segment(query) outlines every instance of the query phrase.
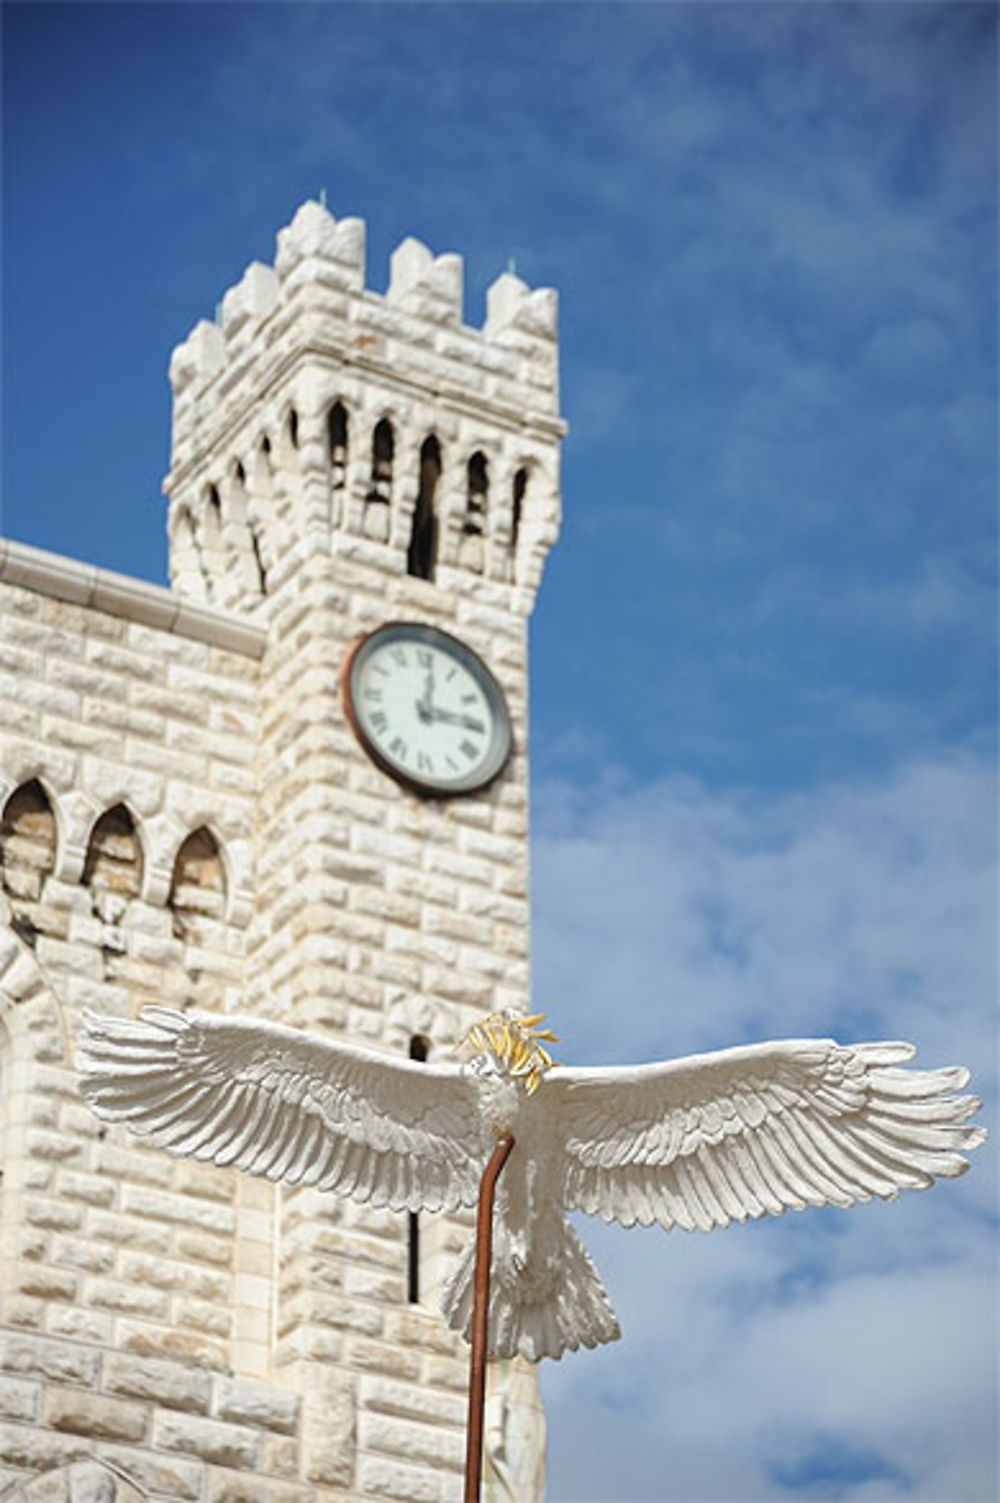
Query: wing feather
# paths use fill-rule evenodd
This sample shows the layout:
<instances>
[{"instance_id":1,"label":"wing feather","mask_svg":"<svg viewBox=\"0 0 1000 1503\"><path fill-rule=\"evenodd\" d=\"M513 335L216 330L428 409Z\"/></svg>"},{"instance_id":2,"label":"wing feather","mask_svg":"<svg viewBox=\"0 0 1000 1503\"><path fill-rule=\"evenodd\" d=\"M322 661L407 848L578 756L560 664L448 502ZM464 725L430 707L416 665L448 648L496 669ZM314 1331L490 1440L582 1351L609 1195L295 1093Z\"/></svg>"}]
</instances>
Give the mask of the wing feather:
<instances>
[{"instance_id":1,"label":"wing feather","mask_svg":"<svg viewBox=\"0 0 1000 1503\"><path fill-rule=\"evenodd\" d=\"M169 1150L294 1183L311 1184L399 1210L416 1210L430 1203L445 1211L475 1204L482 1158L476 1090L458 1065L414 1063L270 1023L150 1007L134 1021L87 1013L77 1059L82 1091L99 1117L125 1125Z\"/></svg>"},{"instance_id":2,"label":"wing feather","mask_svg":"<svg viewBox=\"0 0 1000 1503\"><path fill-rule=\"evenodd\" d=\"M960 1067L929 1070L903 1068L916 1052L910 1043L882 1042L842 1046L831 1040L796 1040L743 1047L634 1069L552 1069L544 1085L563 1146L559 1192L562 1205L630 1225L640 1221L707 1230L737 1220L828 1203L843 1206L877 1197L893 1199L903 1188L925 1188L936 1177L955 1177L968 1167L964 1154L984 1140L985 1130L967 1122L980 1105L974 1097L957 1095L968 1083L968 1072Z\"/></svg>"}]
</instances>

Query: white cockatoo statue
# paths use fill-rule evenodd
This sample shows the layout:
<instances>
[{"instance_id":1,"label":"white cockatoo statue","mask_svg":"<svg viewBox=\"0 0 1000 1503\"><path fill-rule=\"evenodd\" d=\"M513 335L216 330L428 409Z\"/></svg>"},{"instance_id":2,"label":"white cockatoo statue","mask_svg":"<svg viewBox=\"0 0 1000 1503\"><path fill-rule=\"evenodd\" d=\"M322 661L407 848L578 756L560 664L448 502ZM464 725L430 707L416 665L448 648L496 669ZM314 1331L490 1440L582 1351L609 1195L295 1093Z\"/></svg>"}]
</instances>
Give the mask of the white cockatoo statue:
<instances>
[{"instance_id":1,"label":"white cockatoo statue","mask_svg":"<svg viewBox=\"0 0 1000 1503\"><path fill-rule=\"evenodd\" d=\"M543 1043L554 1036L538 1027L542 1014L493 1013L468 1030L456 1061L419 1063L264 1021L147 1007L136 1021L87 1014L78 1059L83 1093L102 1120L122 1123L170 1151L402 1211L450 1211L475 1205L483 1169L497 1136L509 1131L516 1143L499 1185L493 1246L488 1344L491 1355L535 1360L617 1339L621 1331L601 1279L565 1215L579 1210L612 1222L703 1230L810 1205L849 1205L962 1174L986 1131L967 1122L980 1102L959 1094L969 1078L966 1069L902 1069L916 1051L907 1043L839 1044L828 1039L770 1042L630 1068L566 1068L554 1064ZM471 1241L444 1290L443 1311L450 1326L469 1335L475 1243Z\"/></svg>"}]
</instances>

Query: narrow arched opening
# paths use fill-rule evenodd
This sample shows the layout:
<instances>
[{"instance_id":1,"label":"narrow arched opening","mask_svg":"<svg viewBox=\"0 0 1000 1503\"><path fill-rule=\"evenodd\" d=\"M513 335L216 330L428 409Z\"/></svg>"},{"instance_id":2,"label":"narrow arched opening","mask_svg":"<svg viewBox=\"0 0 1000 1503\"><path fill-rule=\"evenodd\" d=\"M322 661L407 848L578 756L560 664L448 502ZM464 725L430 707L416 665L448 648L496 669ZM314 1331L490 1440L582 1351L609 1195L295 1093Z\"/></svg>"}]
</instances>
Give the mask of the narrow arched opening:
<instances>
[{"instance_id":1,"label":"narrow arched opening","mask_svg":"<svg viewBox=\"0 0 1000 1503\"><path fill-rule=\"evenodd\" d=\"M464 529L467 534L483 535L486 528L488 493L488 468L486 456L482 451L476 451L469 459L467 469L467 502Z\"/></svg>"},{"instance_id":2,"label":"narrow arched opening","mask_svg":"<svg viewBox=\"0 0 1000 1503\"><path fill-rule=\"evenodd\" d=\"M371 481L368 499L390 503L392 486L394 451L394 434L391 422L386 418L382 418L373 430Z\"/></svg>"},{"instance_id":3,"label":"narrow arched opening","mask_svg":"<svg viewBox=\"0 0 1000 1503\"><path fill-rule=\"evenodd\" d=\"M32 942L35 930L30 917L30 906L41 898L44 879L54 869L56 853L56 822L51 803L40 781L33 778L14 790L5 803L0 820L0 883L15 905L15 928L21 933L20 924L27 925L31 932L22 932L22 937Z\"/></svg>"},{"instance_id":4,"label":"narrow arched opening","mask_svg":"<svg viewBox=\"0 0 1000 1503\"><path fill-rule=\"evenodd\" d=\"M342 402L336 401L330 409L327 422L328 448L332 490L337 491L343 489L346 483L346 476L348 457L348 417L346 408Z\"/></svg>"},{"instance_id":5,"label":"narrow arched opening","mask_svg":"<svg viewBox=\"0 0 1000 1503\"><path fill-rule=\"evenodd\" d=\"M409 1304L419 1304L421 1296L421 1229L419 1213L410 1211L408 1215L407 1242L407 1299ZM411 1060L422 1063L426 1062L429 1056L429 1042L425 1036L415 1035L410 1039L409 1056Z\"/></svg>"},{"instance_id":6,"label":"narrow arched opening","mask_svg":"<svg viewBox=\"0 0 1000 1503\"><path fill-rule=\"evenodd\" d=\"M407 572L412 576L433 581L437 558L438 524L435 509L435 497L442 470L440 446L435 436L428 436L420 450L418 492L414 509L411 534L407 557Z\"/></svg>"},{"instance_id":7,"label":"narrow arched opening","mask_svg":"<svg viewBox=\"0 0 1000 1503\"><path fill-rule=\"evenodd\" d=\"M142 848L132 815L122 802L107 810L98 820L91 831L83 872L83 883L96 891L113 893L123 897L134 897L140 892L143 872Z\"/></svg>"},{"instance_id":8,"label":"narrow arched opening","mask_svg":"<svg viewBox=\"0 0 1000 1503\"><path fill-rule=\"evenodd\" d=\"M203 826L192 832L184 841L179 849L175 860L168 903L176 910L220 919L224 914L226 897L226 873L219 844L210 830Z\"/></svg>"},{"instance_id":9,"label":"narrow arched opening","mask_svg":"<svg viewBox=\"0 0 1000 1503\"><path fill-rule=\"evenodd\" d=\"M529 473L527 467L522 467L515 473L512 491L511 546L512 553L516 552L522 523L525 500L528 486Z\"/></svg>"}]
</instances>

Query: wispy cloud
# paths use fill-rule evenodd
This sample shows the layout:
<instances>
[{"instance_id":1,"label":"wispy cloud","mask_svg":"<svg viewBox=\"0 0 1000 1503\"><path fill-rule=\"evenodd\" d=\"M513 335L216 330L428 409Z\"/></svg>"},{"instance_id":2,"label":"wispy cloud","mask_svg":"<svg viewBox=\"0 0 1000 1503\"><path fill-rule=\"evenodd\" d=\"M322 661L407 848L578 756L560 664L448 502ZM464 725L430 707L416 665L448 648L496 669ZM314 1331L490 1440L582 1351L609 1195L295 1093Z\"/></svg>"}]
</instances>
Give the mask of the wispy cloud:
<instances>
[{"instance_id":1,"label":"wispy cloud","mask_svg":"<svg viewBox=\"0 0 1000 1503\"><path fill-rule=\"evenodd\" d=\"M691 779L612 790L546 787L538 789L534 862L536 995L566 1034L565 1058L607 1062L653 1058L757 1038L786 1036L903 1037L917 1041L922 1063L970 1063L977 1088L992 1100L996 937L992 772L985 761L962 757L910 763L880 783L836 785L799 795L711 794ZM821 1212L703 1237L586 1229L624 1320L622 1345L569 1361L545 1375L561 1499L790 1500L912 1498L947 1503L991 1498L996 1464L992 1401L995 1324L995 1149L986 1146L965 1182L848 1213Z\"/></svg>"}]
</instances>

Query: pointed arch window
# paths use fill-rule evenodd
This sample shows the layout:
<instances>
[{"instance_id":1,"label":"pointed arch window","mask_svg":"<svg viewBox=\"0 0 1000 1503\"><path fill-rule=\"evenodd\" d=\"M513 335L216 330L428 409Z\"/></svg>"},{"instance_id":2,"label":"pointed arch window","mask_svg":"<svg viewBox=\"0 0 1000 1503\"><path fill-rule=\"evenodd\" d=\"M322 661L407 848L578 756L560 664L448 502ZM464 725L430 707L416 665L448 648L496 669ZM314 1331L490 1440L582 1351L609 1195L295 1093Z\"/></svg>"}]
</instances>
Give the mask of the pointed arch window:
<instances>
[{"instance_id":1,"label":"pointed arch window","mask_svg":"<svg viewBox=\"0 0 1000 1503\"><path fill-rule=\"evenodd\" d=\"M433 581L436 564L438 540L438 523L435 511L435 496L442 469L440 446L435 436L428 436L420 450L418 493L414 509L411 535L407 557L407 572L412 576Z\"/></svg>"},{"instance_id":2,"label":"pointed arch window","mask_svg":"<svg viewBox=\"0 0 1000 1503\"><path fill-rule=\"evenodd\" d=\"M125 805L120 803L106 811L98 820L91 831L83 874L83 883L95 890L112 892L124 897L135 897L141 889L143 870L142 848L133 818Z\"/></svg>"},{"instance_id":3,"label":"pointed arch window","mask_svg":"<svg viewBox=\"0 0 1000 1503\"><path fill-rule=\"evenodd\" d=\"M388 503L391 499L394 452L394 434L391 422L386 418L382 418L373 430L371 484L368 499L372 501L382 501Z\"/></svg>"},{"instance_id":4,"label":"pointed arch window","mask_svg":"<svg viewBox=\"0 0 1000 1503\"><path fill-rule=\"evenodd\" d=\"M219 844L209 829L200 826L183 841L175 860L169 899L172 908L219 919L224 915L226 896L226 873Z\"/></svg>"},{"instance_id":5,"label":"pointed arch window","mask_svg":"<svg viewBox=\"0 0 1000 1503\"><path fill-rule=\"evenodd\" d=\"M481 451L476 451L469 459L467 469L467 502L465 524L465 533L482 536L486 529L488 494L488 467L485 454Z\"/></svg>"},{"instance_id":6,"label":"pointed arch window","mask_svg":"<svg viewBox=\"0 0 1000 1503\"><path fill-rule=\"evenodd\" d=\"M348 455L348 415L343 402L336 401L330 409L327 422L328 446L332 489L335 491L343 489L346 483L346 475Z\"/></svg>"},{"instance_id":7,"label":"pointed arch window","mask_svg":"<svg viewBox=\"0 0 1000 1503\"><path fill-rule=\"evenodd\" d=\"M527 467L520 467L514 477L512 495L511 551L516 553L520 532L526 494L528 486L529 473Z\"/></svg>"},{"instance_id":8,"label":"pointed arch window","mask_svg":"<svg viewBox=\"0 0 1000 1503\"><path fill-rule=\"evenodd\" d=\"M56 845L56 823L51 803L40 781L34 778L13 791L4 806L0 823L0 878L3 888L13 898L35 901L40 897L44 878L54 869Z\"/></svg>"}]
</instances>

